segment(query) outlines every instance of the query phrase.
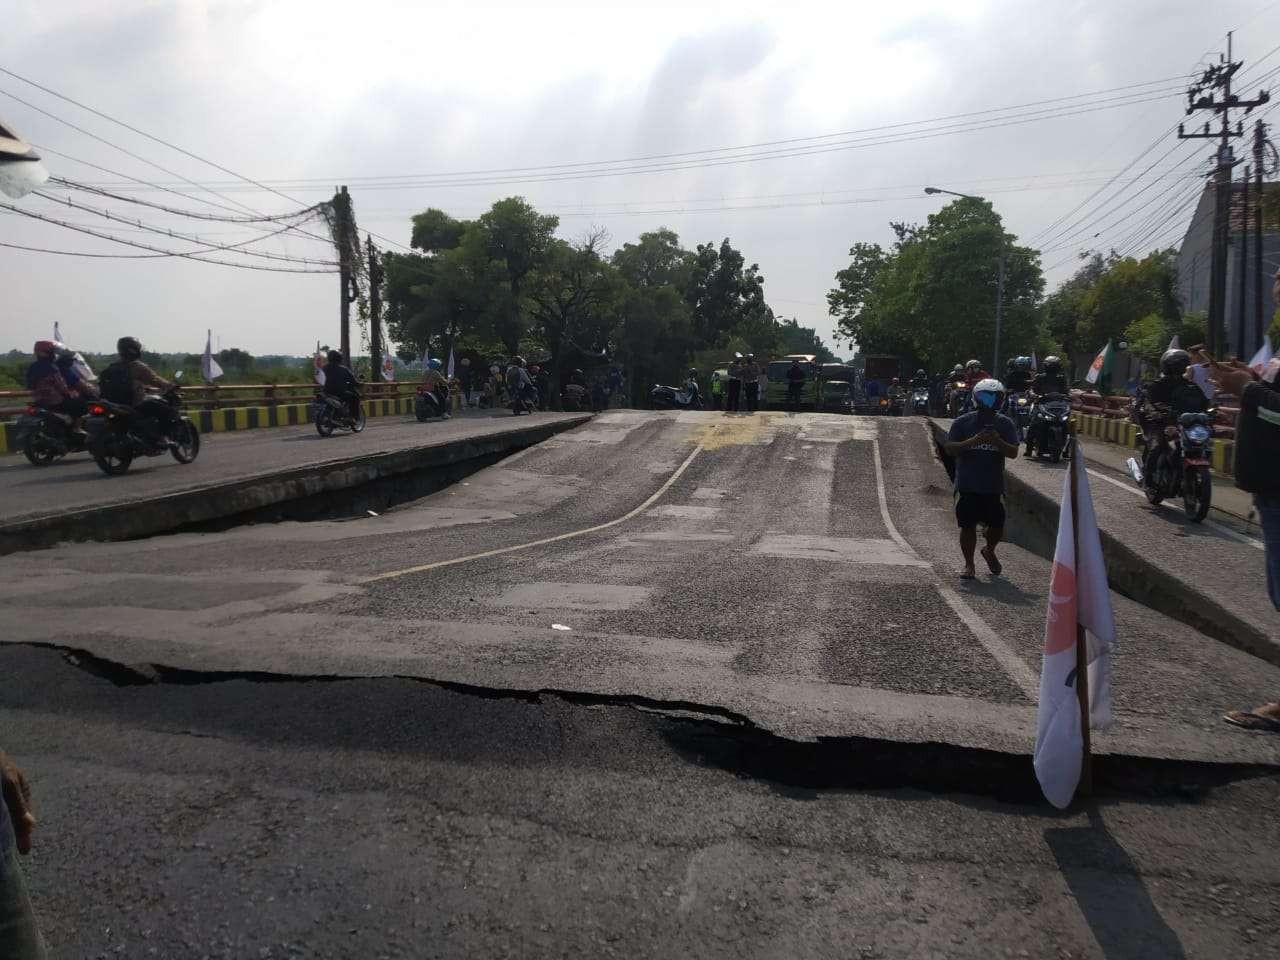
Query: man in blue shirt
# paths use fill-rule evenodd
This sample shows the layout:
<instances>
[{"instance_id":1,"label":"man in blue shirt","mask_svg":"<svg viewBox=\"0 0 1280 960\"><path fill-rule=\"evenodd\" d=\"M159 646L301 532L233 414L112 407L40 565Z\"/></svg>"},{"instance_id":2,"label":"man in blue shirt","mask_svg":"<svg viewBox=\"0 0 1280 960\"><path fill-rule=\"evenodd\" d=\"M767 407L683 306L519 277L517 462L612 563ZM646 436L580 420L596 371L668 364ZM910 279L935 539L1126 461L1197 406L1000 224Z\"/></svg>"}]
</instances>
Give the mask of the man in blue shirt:
<instances>
[{"instance_id":1,"label":"man in blue shirt","mask_svg":"<svg viewBox=\"0 0 1280 960\"><path fill-rule=\"evenodd\" d=\"M962 579L974 579L976 575L974 558L978 524L984 525L986 545L980 552L993 575L999 575L1002 568L995 551L1001 541L1006 517L1004 503L1004 460L1017 457L1018 443L1016 426L1010 419L998 413L1004 401L1004 387L998 380L987 378L977 383L973 392L975 410L953 421L944 450L955 459L956 518L960 529L960 544L965 563Z\"/></svg>"}]
</instances>

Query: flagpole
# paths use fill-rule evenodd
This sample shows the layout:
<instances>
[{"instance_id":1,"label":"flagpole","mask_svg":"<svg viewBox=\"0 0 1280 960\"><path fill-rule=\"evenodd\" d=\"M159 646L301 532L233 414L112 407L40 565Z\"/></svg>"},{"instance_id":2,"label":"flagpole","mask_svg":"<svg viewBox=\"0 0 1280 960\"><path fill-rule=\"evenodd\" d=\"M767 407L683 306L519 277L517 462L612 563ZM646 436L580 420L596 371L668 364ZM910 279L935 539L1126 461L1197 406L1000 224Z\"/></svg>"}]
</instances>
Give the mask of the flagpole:
<instances>
[{"instance_id":1,"label":"flagpole","mask_svg":"<svg viewBox=\"0 0 1280 960\"><path fill-rule=\"evenodd\" d=\"M1069 424L1068 432L1072 439L1069 468L1072 521L1073 549L1077 573L1076 668L1076 688L1081 717L1082 751L1080 777L1076 793L1081 796L1089 796L1092 792L1091 736L1088 679L1088 659L1086 630L1079 620L1079 578L1080 549L1076 459L1082 456L1074 421Z\"/></svg>"}]
</instances>

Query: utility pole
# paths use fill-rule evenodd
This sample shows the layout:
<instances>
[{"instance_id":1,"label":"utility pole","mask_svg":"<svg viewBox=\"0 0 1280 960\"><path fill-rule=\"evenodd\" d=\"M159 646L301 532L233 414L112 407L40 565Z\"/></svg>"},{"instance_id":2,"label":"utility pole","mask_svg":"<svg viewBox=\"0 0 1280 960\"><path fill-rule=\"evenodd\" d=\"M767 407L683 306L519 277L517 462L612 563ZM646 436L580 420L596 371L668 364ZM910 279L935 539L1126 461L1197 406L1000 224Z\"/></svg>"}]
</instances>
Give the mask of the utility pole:
<instances>
[{"instance_id":1,"label":"utility pole","mask_svg":"<svg viewBox=\"0 0 1280 960\"><path fill-rule=\"evenodd\" d=\"M1230 210L1232 186L1232 168L1236 164L1230 140L1243 136L1243 124L1238 122L1232 127L1230 112L1236 109L1248 111L1269 101L1269 93L1264 90L1254 100L1243 100L1231 92L1232 80L1243 64L1232 59L1233 34L1228 33L1228 48L1225 58L1220 55L1219 63L1206 68L1200 79L1194 82L1187 91L1188 101L1187 114L1205 110L1221 115L1220 129L1214 132L1207 121L1201 131L1186 133L1183 123L1179 125L1178 139L1219 140L1216 158L1214 224L1213 232L1209 319L1206 346L1211 354L1225 355L1228 348L1225 309L1228 279L1227 260L1230 235Z\"/></svg>"},{"instance_id":2,"label":"utility pole","mask_svg":"<svg viewBox=\"0 0 1280 960\"><path fill-rule=\"evenodd\" d=\"M1245 165L1242 183L1240 230L1240 256L1238 268L1238 290L1239 302L1237 310L1236 331L1236 355L1243 357L1251 356L1246 351L1246 330L1248 278L1249 216L1249 195L1251 175L1251 166Z\"/></svg>"},{"instance_id":3,"label":"utility pole","mask_svg":"<svg viewBox=\"0 0 1280 960\"><path fill-rule=\"evenodd\" d=\"M338 187L331 202L334 217L331 230L339 262L340 290L340 349L346 362L351 363L350 320L350 305L355 298L354 285L353 255L358 255L358 237L356 233L351 200L347 186Z\"/></svg>"},{"instance_id":4,"label":"utility pole","mask_svg":"<svg viewBox=\"0 0 1280 960\"><path fill-rule=\"evenodd\" d=\"M1254 210L1253 210L1255 234L1254 265L1254 341L1260 347L1264 337L1263 294L1264 285L1263 274L1263 251L1264 153L1266 142L1266 124L1260 119L1255 123L1253 147L1255 186Z\"/></svg>"},{"instance_id":5,"label":"utility pole","mask_svg":"<svg viewBox=\"0 0 1280 960\"><path fill-rule=\"evenodd\" d=\"M371 380L377 383L381 382L382 351L380 324L381 302L381 285L383 278L383 269L375 248L370 237L367 233L366 239L369 285Z\"/></svg>"}]
</instances>

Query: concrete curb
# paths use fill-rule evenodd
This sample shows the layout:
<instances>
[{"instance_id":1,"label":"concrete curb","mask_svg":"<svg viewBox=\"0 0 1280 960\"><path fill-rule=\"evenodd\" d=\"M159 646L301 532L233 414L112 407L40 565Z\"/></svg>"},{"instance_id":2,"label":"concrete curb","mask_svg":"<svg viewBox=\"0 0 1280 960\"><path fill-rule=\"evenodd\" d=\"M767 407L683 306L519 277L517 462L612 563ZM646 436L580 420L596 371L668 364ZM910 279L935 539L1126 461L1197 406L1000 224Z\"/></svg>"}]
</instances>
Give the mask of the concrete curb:
<instances>
[{"instance_id":1,"label":"concrete curb","mask_svg":"<svg viewBox=\"0 0 1280 960\"><path fill-rule=\"evenodd\" d=\"M1081 435L1106 442L1117 444L1132 449L1136 449L1139 432L1137 425L1127 420L1077 413L1072 414ZM1234 441L1220 438L1214 441L1212 455L1212 470L1219 475L1229 477L1234 475Z\"/></svg>"},{"instance_id":2,"label":"concrete curb","mask_svg":"<svg viewBox=\"0 0 1280 960\"><path fill-rule=\"evenodd\" d=\"M390 477L456 465L474 459L526 448L593 419L587 415L565 420L532 424L495 433L311 465L183 490L171 494L103 506L77 509L0 524L0 555L72 541L110 541L136 539L316 495L345 490Z\"/></svg>"},{"instance_id":3,"label":"concrete curb","mask_svg":"<svg viewBox=\"0 0 1280 960\"><path fill-rule=\"evenodd\" d=\"M272 427L304 425L313 421L313 401L303 403L281 404L273 406L236 407L213 410L189 411L187 415L191 417L202 434L268 428ZM414 410L414 396L403 396L394 398L364 400L363 405L367 418L409 414ZM13 420L0 423L0 455L21 453L16 440L16 424Z\"/></svg>"},{"instance_id":4,"label":"concrete curb","mask_svg":"<svg viewBox=\"0 0 1280 960\"><path fill-rule=\"evenodd\" d=\"M1152 562L1100 526L1099 530L1110 586L1117 592L1151 609L1187 624L1207 636L1280 666L1280 643L1258 626L1244 619L1190 582ZM1034 487L1011 472L1006 471L1006 508L1018 521L1009 527L1010 540L1046 559L1052 559L1056 543L1059 507L1057 500ZM945 430L930 418L929 423L935 442L945 441Z\"/></svg>"}]
</instances>

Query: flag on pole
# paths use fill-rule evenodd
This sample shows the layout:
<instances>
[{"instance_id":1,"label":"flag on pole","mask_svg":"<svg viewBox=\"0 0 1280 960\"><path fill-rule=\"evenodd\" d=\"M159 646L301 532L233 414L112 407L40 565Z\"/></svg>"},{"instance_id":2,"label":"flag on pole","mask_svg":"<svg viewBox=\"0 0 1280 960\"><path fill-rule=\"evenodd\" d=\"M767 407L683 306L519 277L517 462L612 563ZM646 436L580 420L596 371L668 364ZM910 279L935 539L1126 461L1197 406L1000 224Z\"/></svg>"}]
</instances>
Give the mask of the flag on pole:
<instances>
[{"instance_id":1,"label":"flag on pole","mask_svg":"<svg viewBox=\"0 0 1280 960\"><path fill-rule=\"evenodd\" d=\"M1038 362L1036 354L1034 350L1033 350L1030 357L1031 361L1031 370L1034 372L1038 372Z\"/></svg>"},{"instance_id":2,"label":"flag on pole","mask_svg":"<svg viewBox=\"0 0 1280 960\"><path fill-rule=\"evenodd\" d=\"M382 376L385 381L395 381L395 369L393 360L389 351L384 351L384 355L382 361Z\"/></svg>"},{"instance_id":3,"label":"flag on pole","mask_svg":"<svg viewBox=\"0 0 1280 960\"><path fill-rule=\"evenodd\" d=\"M314 370L314 377L317 384L321 386L325 385L324 363L324 359L321 352L319 341L317 345L313 360Z\"/></svg>"},{"instance_id":4,"label":"flag on pole","mask_svg":"<svg viewBox=\"0 0 1280 960\"><path fill-rule=\"evenodd\" d=\"M1175 334L1172 338L1167 348L1169 350L1180 349L1180 341L1179 336Z\"/></svg>"},{"instance_id":5,"label":"flag on pole","mask_svg":"<svg viewBox=\"0 0 1280 960\"><path fill-rule=\"evenodd\" d=\"M1100 388L1110 378L1112 363L1112 345L1110 339L1093 360L1086 375L1086 381L1091 384L1099 384Z\"/></svg>"},{"instance_id":6,"label":"flag on pole","mask_svg":"<svg viewBox=\"0 0 1280 960\"><path fill-rule=\"evenodd\" d=\"M1197 364L1190 367L1193 381L1211 402L1216 396L1216 386L1210 379L1211 368L1209 364Z\"/></svg>"},{"instance_id":7,"label":"flag on pole","mask_svg":"<svg viewBox=\"0 0 1280 960\"><path fill-rule=\"evenodd\" d=\"M59 322L55 320L53 328L53 341L60 344L64 343L60 331L60 326Z\"/></svg>"},{"instance_id":8,"label":"flag on pole","mask_svg":"<svg viewBox=\"0 0 1280 960\"><path fill-rule=\"evenodd\" d=\"M455 356L452 347L448 357L446 373L446 378L450 380L454 379L455 367Z\"/></svg>"},{"instance_id":9,"label":"flag on pole","mask_svg":"<svg viewBox=\"0 0 1280 960\"><path fill-rule=\"evenodd\" d=\"M1262 344L1249 363L1250 369L1260 376L1267 367L1274 356L1269 335L1265 336Z\"/></svg>"},{"instance_id":10,"label":"flag on pole","mask_svg":"<svg viewBox=\"0 0 1280 960\"><path fill-rule=\"evenodd\" d=\"M1106 729L1112 721L1111 671L1110 654L1117 640L1104 560L1082 451L1077 439L1064 481L1046 619L1034 763L1036 775L1046 799L1060 809L1069 805L1079 783L1085 756L1085 736L1080 693L1076 685L1084 679L1089 709L1089 728ZM1087 664L1084 678L1079 675L1078 665Z\"/></svg>"},{"instance_id":11,"label":"flag on pole","mask_svg":"<svg viewBox=\"0 0 1280 960\"><path fill-rule=\"evenodd\" d=\"M211 329L207 333L206 347L201 360L201 373L206 382L211 383L216 379L223 376L223 370L213 357Z\"/></svg>"}]
</instances>

